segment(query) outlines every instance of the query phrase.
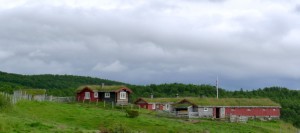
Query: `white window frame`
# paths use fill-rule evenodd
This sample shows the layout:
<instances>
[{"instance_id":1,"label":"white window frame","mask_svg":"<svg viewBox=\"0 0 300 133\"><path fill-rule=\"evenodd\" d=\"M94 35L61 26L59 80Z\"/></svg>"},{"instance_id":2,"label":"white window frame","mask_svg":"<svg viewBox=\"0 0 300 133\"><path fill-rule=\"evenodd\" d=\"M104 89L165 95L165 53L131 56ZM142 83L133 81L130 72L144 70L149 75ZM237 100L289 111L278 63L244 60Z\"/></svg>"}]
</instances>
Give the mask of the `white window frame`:
<instances>
[{"instance_id":1,"label":"white window frame","mask_svg":"<svg viewBox=\"0 0 300 133\"><path fill-rule=\"evenodd\" d=\"M203 111L204 109L204 111L208 111L208 108L204 107Z\"/></svg>"},{"instance_id":2,"label":"white window frame","mask_svg":"<svg viewBox=\"0 0 300 133\"><path fill-rule=\"evenodd\" d=\"M106 92L104 93L105 97L104 95L105 98L110 98L110 92Z\"/></svg>"},{"instance_id":3,"label":"white window frame","mask_svg":"<svg viewBox=\"0 0 300 133\"><path fill-rule=\"evenodd\" d=\"M94 92L94 97L97 98L98 98L98 92Z\"/></svg>"},{"instance_id":4,"label":"white window frame","mask_svg":"<svg viewBox=\"0 0 300 133\"><path fill-rule=\"evenodd\" d=\"M120 92L120 99L126 99L127 95L126 96L126 92Z\"/></svg>"},{"instance_id":5,"label":"white window frame","mask_svg":"<svg viewBox=\"0 0 300 133\"><path fill-rule=\"evenodd\" d=\"M247 109L247 111L251 111L251 109Z\"/></svg>"},{"instance_id":6,"label":"white window frame","mask_svg":"<svg viewBox=\"0 0 300 133\"><path fill-rule=\"evenodd\" d=\"M84 99L90 99L90 92L85 92Z\"/></svg>"},{"instance_id":7,"label":"white window frame","mask_svg":"<svg viewBox=\"0 0 300 133\"><path fill-rule=\"evenodd\" d=\"M166 110L169 110L169 104L166 104L165 106Z\"/></svg>"}]
</instances>

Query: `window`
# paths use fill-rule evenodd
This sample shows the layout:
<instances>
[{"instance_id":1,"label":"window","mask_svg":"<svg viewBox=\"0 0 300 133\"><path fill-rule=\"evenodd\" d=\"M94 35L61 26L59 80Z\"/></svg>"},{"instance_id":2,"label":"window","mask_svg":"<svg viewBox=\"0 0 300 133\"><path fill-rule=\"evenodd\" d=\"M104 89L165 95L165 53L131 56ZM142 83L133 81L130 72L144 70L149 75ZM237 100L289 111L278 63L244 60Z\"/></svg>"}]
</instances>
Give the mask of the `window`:
<instances>
[{"instance_id":1,"label":"window","mask_svg":"<svg viewBox=\"0 0 300 133\"><path fill-rule=\"evenodd\" d=\"M263 111L266 111L264 108Z\"/></svg>"},{"instance_id":2,"label":"window","mask_svg":"<svg viewBox=\"0 0 300 133\"><path fill-rule=\"evenodd\" d=\"M167 111L168 109L169 111L169 104L167 104L165 106Z\"/></svg>"},{"instance_id":3,"label":"window","mask_svg":"<svg viewBox=\"0 0 300 133\"><path fill-rule=\"evenodd\" d=\"M156 106L154 102L152 105L152 109L155 109Z\"/></svg>"},{"instance_id":4,"label":"window","mask_svg":"<svg viewBox=\"0 0 300 133\"><path fill-rule=\"evenodd\" d=\"M120 99L126 99L126 92L120 92Z\"/></svg>"},{"instance_id":5,"label":"window","mask_svg":"<svg viewBox=\"0 0 300 133\"><path fill-rule=\"evenodd\" d=\"M90 92L85 92L85 96L84 99L90 99Z\"/></svg>"},{"instance_id":6,"label":"window","mask_svg":"<svg viewBox=\"0 0 300 133\"><path fill-rule=\"evenodd\" d=\"M276 111L276 109L273 109L273 111Z\"/></svg>"},{"instance_id":7,"label":"window","mask_svg":"<svg viewBox=\"0 0 300 133\"><path fill-rule=\"evenodd\" d=\"M247 109L247 111L251 111L251 109Z\"/></svg>"},{"instance_id":8,"label":"window","mask_svg":"<svg viewBox=\"0 0 300 133\"><path fill-rule=\"evenodd\" d=\"M231 111L235 111L234 107L233 109L232 107Z\"/></svg>"},{"instance_id":9,"label":"window","mask_svg":"<svg viewBox=\"0 0 300 133\"><path fill-rule=\"evenodd\" d=\"M204 111L208 111L208 108L204 108Z\"/></svg>"},{"instance_id":10,"label":"window","mask_svg":"<svg viewBox=\"0 0 300 133\"><path fill-rule=\"evenodd\" d=\"M97 98L98 96L98 92L94 92L94 97Z\"/></svg>"},{"instance_id":11,"label":"window","mask_svg":"<svg viewBox=\"0 0 300 133\"><path fill-rule=\"evenodd\" d=\"M110 93L108 92L105 93L105 98L110 98Z\"/></svg>"}]
</instances>

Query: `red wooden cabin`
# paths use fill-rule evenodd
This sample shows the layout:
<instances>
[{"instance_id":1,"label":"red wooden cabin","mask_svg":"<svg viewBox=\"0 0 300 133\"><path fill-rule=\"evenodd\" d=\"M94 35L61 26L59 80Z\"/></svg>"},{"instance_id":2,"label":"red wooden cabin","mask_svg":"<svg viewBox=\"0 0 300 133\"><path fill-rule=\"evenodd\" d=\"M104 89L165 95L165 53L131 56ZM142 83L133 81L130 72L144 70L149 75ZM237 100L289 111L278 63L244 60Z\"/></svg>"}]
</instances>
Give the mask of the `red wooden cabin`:
<instances>
[{"instance_id":1,"label":"red wooden cabin","mask_svg":"<svg viewBox=\"0 0 300 133\"><path fill-rule=\"evenodd\" d=\"M172 104L173 104L179 101L181 99L175 98L140 98L138 99L134 102L135 104L141 106L139 107L144 108L150 110L156 110L171 111L172 109Z\"/></svg>"}]
</instances>

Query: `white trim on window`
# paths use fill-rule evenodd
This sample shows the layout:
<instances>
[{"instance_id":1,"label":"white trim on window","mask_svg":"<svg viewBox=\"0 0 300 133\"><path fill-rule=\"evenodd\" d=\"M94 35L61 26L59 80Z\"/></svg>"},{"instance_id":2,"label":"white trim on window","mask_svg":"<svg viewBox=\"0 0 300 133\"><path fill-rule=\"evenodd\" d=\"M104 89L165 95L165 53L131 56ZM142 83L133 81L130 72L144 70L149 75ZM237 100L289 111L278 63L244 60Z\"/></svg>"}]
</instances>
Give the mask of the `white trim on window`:
<instances>
[{"instance_id":1,"label":"white trim on window","mask_svg":"<svg viewBox=\"0 0 300 133\"><path fill-rule=\"evenodd\" d=\"M169 104L167 104L165 106L167 111L168 109L169 111Z\"/></svg>"},{"instance_id":2,"label":"white trim on window","mask_svg":"<svg viewBox=\"0 0 300 133\"><path fill-rule=\"evenodd\" d=\"M110 98L110 92L105 92L105 98Z\"/></svg>"},{"instance_id":3,"label":"white trim on window","mask_svg":"<svg viewBox=\"0 0 300 133\"><path fill-rule=\"evenodd\" d=\"M152 109L155 109L156 108L156 104L154 102L152 105Z\"/></svg>"},{"instance_id":4,"label":"white trim on window","mask_svg":"<svg viewBox=\"0 0 300 133\"><path fill-rule=\"evenodd\" d=\"M204 108L204 111L208 111L208 108Z\"/></svg>"},{"instance_id":5,"label":"white trim on window","mask_svg":"<svg viewBox=\"0 0 300 133\"><path fill-rule=\"evenodd\" d=\"M97 98L98 98L98 92L94 92L94 97Z\"/></svg>"},{"instance_id":6,"label":"white trim on window","mask_svg":"<svg viewBox=\"0 0 300 133\"><path fill-rule=\"evenodd\" d=\"M85 92L84 100L85 99L90 99L90 92Z\"/></svg>"},{"instance_id":7,"label":"white trim on window","mask_svg":"<svg viewBox=\"0 0 300 133\"><path fill-rule=\"evenodd\" d=\"M126 92L120 92L120 99L126 99Z\"/></svg>"}]
</instances>

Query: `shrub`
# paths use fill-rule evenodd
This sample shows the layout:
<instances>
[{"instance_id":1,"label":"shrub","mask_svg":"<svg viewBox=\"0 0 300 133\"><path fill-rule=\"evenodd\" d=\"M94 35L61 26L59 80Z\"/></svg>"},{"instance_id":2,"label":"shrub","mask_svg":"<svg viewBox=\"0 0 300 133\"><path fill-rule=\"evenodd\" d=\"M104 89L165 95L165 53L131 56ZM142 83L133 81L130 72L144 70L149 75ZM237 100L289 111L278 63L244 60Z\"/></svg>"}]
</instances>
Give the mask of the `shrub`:
<instances>
[{"instance_id":1,"label":"shrub","mask_svg":"<svg viewBox=\"0 0 300 133\"><path fill-rule=\"evenodd\" d=\"M128 116L130 118L134 118L139 116L139 112L134 110L128 110L130 109L126 110L126 114L127 112L126 116Z\"/></svg>"}]
</instances>

